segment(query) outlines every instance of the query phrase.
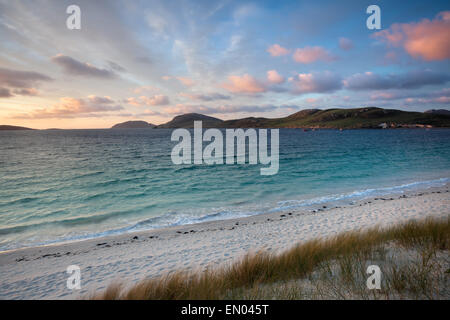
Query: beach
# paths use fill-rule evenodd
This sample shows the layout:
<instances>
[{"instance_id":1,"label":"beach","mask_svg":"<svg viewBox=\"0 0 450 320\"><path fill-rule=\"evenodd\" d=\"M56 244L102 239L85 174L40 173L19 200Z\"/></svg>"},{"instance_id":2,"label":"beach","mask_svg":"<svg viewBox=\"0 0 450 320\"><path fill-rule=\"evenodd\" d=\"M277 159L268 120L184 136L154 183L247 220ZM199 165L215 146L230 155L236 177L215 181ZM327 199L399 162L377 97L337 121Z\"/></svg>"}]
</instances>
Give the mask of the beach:
<instances>
[{"instance_id":1,"label":"beach","mask_svg":"<svg viewBox=\"0 0 450 320\"><path fill-rule=\"evenodd\" d=\"M421 220L428 217L437 218L446 218L450 213L450 202L449 183L444 186L429 188L421 191L405 192L404 194L363 199L359 201L350 201L345 205L334 207L319 205L314 208L281 211L242 218L207 222L125 234L75 242L14 250L0 253L0 299L73 299L82 298L95 291L103 289L113 282L120 281L131 285L142 279L180 270L201 270L207 268L212 268L235 261L247 253L260 250L279 251L288 249L297 244L313 239L330 237L346 231L365 229L377 226L385 227L403 223L412 220ZM69 290L66 286L68 275L65 270L71 265L78 265L81 270L81 290Z\"/></svg>"}]
</instances>

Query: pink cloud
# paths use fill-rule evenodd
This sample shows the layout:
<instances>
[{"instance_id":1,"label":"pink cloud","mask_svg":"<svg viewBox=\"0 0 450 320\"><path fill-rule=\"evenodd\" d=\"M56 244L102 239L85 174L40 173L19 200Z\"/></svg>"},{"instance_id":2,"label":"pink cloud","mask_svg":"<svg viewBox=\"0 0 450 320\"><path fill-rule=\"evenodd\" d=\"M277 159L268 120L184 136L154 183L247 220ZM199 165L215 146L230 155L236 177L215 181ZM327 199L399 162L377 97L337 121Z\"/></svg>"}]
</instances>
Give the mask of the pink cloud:
<instances>
[{"instance_id":1,"label":"pink cloud","mask_svg":"<svg viewBox=\"0 0 450 320\"><path fill-rule=\"evenodd\" d=\"M231 92L236 93L244 93L251 94L265 92L266 88L258 81L254 78L248 74L244 74L243 76L228 76L228 82L223 84L223 88Z\"/></svg>"},{"instance_id":2,"label":"pink cloud","mask_svg":"<svg viewBox=\"0 0 450 320\"><path fill-rule=\"evenodd\" d=\"M399 59L396 52L394 51L388 51L384 56L383 63L387 65L390 64L395 64L399 62Z\"/></svg>"},{"instance_id":3,"label":"pink cloud","mask_svg":"<svg viewBox=\"0 0 450 320\"><path fill-rule=\"evenodd\" d=\"M373 93L370 97L371 100L387 100L396 99L398 96L393 93L387 92L375 92L377 93Z\"/></svg>"},{"instance_id":4,"label":"pink cloud","mask_svg":"<svg viewBox=\"0 0 450 320\"><path fill-rule=\"evenodd\" d=\"M308 98L307 97L306 102L312 104L317 102L319 100L315 98Z\"/></svg>"},{"instance_id":5,"label":"pink cloud","mask_svg":"<svg viewBox=\"0 0 450 320\"><path fill-rule=\"evenodd\" d=\"M312 63L318 61L331 61L335 60L335 57L331 55L328 51L321 47L317 46L313 47L309 47L299 48L294 52L293 57L294 61L298 62L299 63L307 64Z\"/></svg>"},{"instance_id":6,"label":"pink cloud","mask_svg":"<svg viewBox=\"0 0 450 320\"><path fill-rule=\"evenodd\" d=\"M278 56L282 56L286 55L290 53L290 50L282 47L280 45L276 44L275 44L271 46L267 49L267 52L269 52L271 56L277 57Z\"/></svg>"},{"instance_id":7,"label":"pink cloud","mask_svg":"<svg viewBox=\"0 0 450 320\"><path fill-rule=\"evenodd\" d=\"M426 98L407 98L406 97L405 102L410 103L421 103L421 104L425 103L444 104L446 105L450 103L450 96L438 96L440 97Z\"/></svg>"},{"instance_id":8,"label":"pink cloud","mask_svg":"<svg viewBox=\"0 0 450 320\"><path fill-rule=\"evenodd\" d=\"M284 82L285 80L285 78L279 74L276 70L270 70L268 71L267 72L267 79L270 83L275 84L280 84Z\"/></svg>"},{"instance_id":9,"label":"pink cloud","mask_svg":"<svg viewBox=\"0 0 450 320\"><path fill-rule=\"evenodd\" d=\"M51 107L38 109L26 114L20 114L13 117L16 118L32 118L36 119L51 118L64 118L83 117L95 115L97 113L102 112L123 110L122 106L118 105L109 97L102 97L91 95L86 99L67 97L60 98L59 103L57 103Z\"/></svg>"},{"instance_id":10,"label":"pink cloud","mask_svg":"<svg viewBox=\"0 0 450 320\"><path fill-rule=\"evenodd\" d=\"M393 24L389 29L375 33L374 36L379 38L391 45L397 47L403 47L408 54L415 58L420 58L426 61L450 59L450 11L442 11L433 20L425 19L416 23Z\"/></svg>"},{"instance_id":11,"label":"pink cloud","mask_svg":"<svg viewBox=\"0 0 450 320\"><path fill-rule=\"evenodd\" d=\"M450 97L448 96L440 96L442 97L438 97L434 99L434 102L448 104L446 103L450 103Z\"/></svg>"}]
</instances>

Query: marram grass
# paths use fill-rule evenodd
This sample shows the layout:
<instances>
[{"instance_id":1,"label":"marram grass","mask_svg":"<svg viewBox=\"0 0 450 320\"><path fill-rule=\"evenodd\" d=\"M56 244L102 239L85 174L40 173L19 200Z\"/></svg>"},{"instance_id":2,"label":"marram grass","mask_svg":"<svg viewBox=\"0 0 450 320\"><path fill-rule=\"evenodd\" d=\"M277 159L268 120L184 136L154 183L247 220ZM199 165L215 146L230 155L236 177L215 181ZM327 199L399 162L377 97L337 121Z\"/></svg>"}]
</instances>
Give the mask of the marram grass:
<instances>
[{"instance_id":1,"label":"marram grass","mask_svg":"<svg viewBox=\"0 0 450 320\"><path fill-rule=\"evenodd\" d=\"M392 244L401 249L420 248L424 255L432 255L438 250L448 251L450 243L450 215L447 219L415 221L383 229L378 228L362 231L347 232L330 238L312 240L298 245L279 254L265 252L249 253L236 262L219 268L200 271L175 271L162 276L147 279L130 286L123 283L114 283L102 291L89 295L89 299L124 299L153 300L162 299L166 300L179 299L257 299L278 298L282 299L347 298L376 298L375 294L360 289L356 290L355 285L358 266L363 264L364 257L372 256L388 244ZM382 298L401 297L402 291L415 292L412 287L421 292L421 286L429 291L431 271L426 268L431 262L421 263L417 270L413 266L391 270L390 278L386 280L390 289L396 292L395 297L385 290ZM340 276L331 281L313 280L315 289L305 295L301 286L295 282L300 279L309 279L316 270L332 269L331 264L338 266ZM422 278L422 284L412 285L412 281L417 282L417 274ZM366 286L361 279L359 287ZM408 295L406 297L421 297L418 293L414 296ZM424 292L425 297L432 298L436 296L429 296ZM341 292L345 289L353 292ZM448 282L448 274L444 280Z\"/></svg>"}]
</instances>

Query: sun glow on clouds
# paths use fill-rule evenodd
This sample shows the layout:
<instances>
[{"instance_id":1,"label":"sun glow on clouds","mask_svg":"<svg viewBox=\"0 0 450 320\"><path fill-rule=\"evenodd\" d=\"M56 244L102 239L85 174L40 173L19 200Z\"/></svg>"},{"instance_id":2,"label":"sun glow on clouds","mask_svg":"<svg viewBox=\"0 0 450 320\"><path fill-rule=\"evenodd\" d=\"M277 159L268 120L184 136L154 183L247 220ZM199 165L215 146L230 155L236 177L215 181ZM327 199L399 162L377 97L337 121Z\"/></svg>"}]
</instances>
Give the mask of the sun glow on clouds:
<instances>
[{"instance_id":1,"label":"sun glow on clouds","mask_svg":"<svg viewBox=\"0 0 450 320\"><path fill-rule=\"evenodd\" d=\"M313 47L309 47L301 48L296 49L293 55L294 61L299 63L308 64L318 61L328 62L336 60L336 58L326 50L324 48L317 46Z\"/></svg>"},{"instance_id":2,"label":"sun glow on clouds","mask_svg":"<svg viewBox=\"0 0 450 320\"><path fill-rule=\"evenodd\" d=\"M284 48L277 44L275 44L271 46L266 50L270 53L270 55L275 57L287 55L290 53L290 50Z\"/></svg>"},{"instance_id":3,"label":"sun glow on clouds","mask_svg":"<svg viewBox=\"0 0 450 320\"><path fill-rule=\"evenodd\" d=\"M230 92L235 93L239 93L252 94L264 92L266 91L266 88L258 81L253 77L248 74L244 74L243 76L237 76L233 75L228 77L228 82L224 83L222 87Z\"/></svg>"},{"instance_id":4,"label":"sun glow on clouds","mask_svg":"<svg viewBox=\"0 0 450 320\"><path fill-rule=\"evenodd\" d=\"M450 59L450 11L442 11L433 20L425 19L419 22L397 24L393 24L389 29L378 32L374 36L381 39L391 45L397 47L403 47L405 51L413 57L422 59L426 61Z\"/></svg>"},{"instance_id":5,"label":"sun glow on clouds","mask_svg":"<svg viewBox=\"0 0 450 320\"><path fill-rule=\"evenodd\" d=\"M24 113L13 115L12 118L23 119L41 119L50 118L55 119L66 118L81 117L102 112L116 111L124 109L123 107L117 104L109 97L99 97L94 95L90 95L86 99L67 97L60 98L59 102L51 107L38 109L28 113Z\"/></svg>"},{"instance_id":6,"label":"sun glow on clouds","mask_svg":"<svg viewBox=\"0 0 450 320\"><path fill-rule=\"evenodd\" d=\"M274 84L280 84L284 82L285 80L285 78L279 74L276 70L269 70L267 73L267 77L268 81Z\"/></svg>"},{"instance_id":7,"label":"sun glow on clouds","mask_svg":"<svg viewBox=\"0 0 450 320\"><path fill-rule=\"evenodd\" d=\"M166 121L174 115L189 112L223 115L229 118L262 114L268 118L296 110L295 102L323 108L342 107L358 107L369 103L376 104L389 100L402 108L408 98L407 110L427 110L437 104L441 107L449 107L449 93L442 91L450 80L448 61L450 57L450 11L443 11L449 6L443 1L434 1L422 12L405 12L401 6L392 2L386 3L384 11L397 12L398 21L378 32L368 32L363 22L364 14L355 14L342 5L329 24L306 9L302 0L283 5L258 2L247 4L234 0L221 3L210 1L199 3L177 0L134 3L122 11L110 4L79 0L81 8L89 7L89 13L84 16L82 31L70 33L55 27L62 19L54 14L65 6L58 2L42 2L38 13L25 12L19 2L5 2L0 13L0 26L6 26L2 31L0 71L0 124L4 123L34 127L107 127L124 118L142 119L157 124ZM326 0L320 4L324 11L338 8L330 1ZM295 101L291 109L278 107ZM300 19L299 24L293 22L292 16ZM45 30L46 38L40 35Z\"/></svg>"}]
</instances>

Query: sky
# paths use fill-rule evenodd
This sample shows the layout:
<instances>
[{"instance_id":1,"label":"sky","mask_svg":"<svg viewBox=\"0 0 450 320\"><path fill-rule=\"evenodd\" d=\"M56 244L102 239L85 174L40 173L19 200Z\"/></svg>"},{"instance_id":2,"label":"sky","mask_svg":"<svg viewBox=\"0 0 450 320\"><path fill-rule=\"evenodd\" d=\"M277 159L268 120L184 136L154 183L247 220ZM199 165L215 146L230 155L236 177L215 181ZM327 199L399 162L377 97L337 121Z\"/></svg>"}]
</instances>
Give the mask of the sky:
<instances>
[{"instance_id":1,"label":"sky","mask_svg":"<svg viewBox=\"0 0 450 320\"><path fill-rule=\"evenodd\" d=\"M144 120L154 124L164 123L183 113L196 112L224 119L232 119L253 116L272 118L286 116L303 109L351 108L373 106L411 111L424 111L430 109L450 109L450 3L446 1L344 1L238 1L226 0L188 1L50 0L16 1L0 0L0 124L18 125L41 129L50 128L108 128L117 123L132 120ZM371 30L366 27L367 7L373 4L380 6L381 30ZM81 29L68 29L66 22L70 15L65 12L69 5L78 5L81 11Z\"/></svg>"}]
</instances>

